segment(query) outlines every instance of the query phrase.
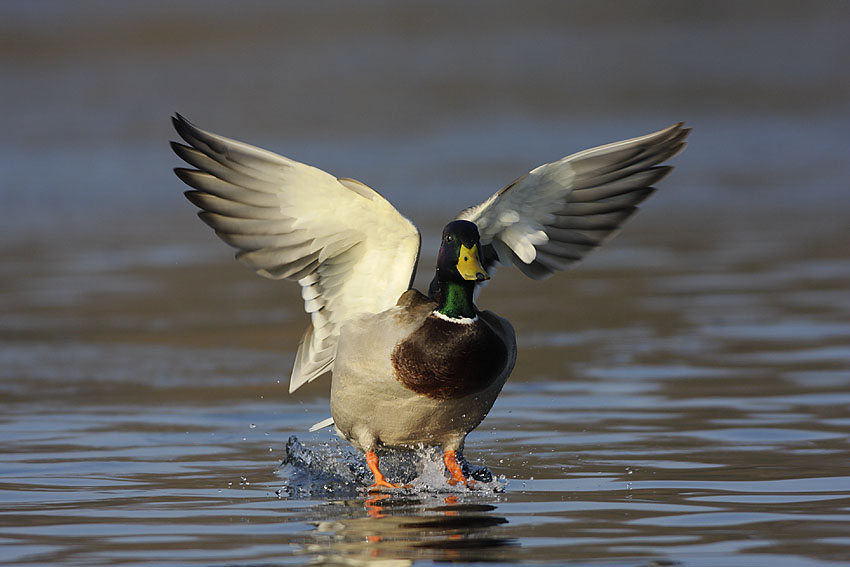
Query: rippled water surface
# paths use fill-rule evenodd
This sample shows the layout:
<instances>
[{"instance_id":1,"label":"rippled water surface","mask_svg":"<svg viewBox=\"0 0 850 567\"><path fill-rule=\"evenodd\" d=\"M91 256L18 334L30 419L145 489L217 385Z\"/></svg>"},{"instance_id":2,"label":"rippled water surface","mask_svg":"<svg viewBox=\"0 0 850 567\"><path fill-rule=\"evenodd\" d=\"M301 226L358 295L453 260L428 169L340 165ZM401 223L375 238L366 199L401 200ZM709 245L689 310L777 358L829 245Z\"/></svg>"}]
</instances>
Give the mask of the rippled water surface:
<instances>
[{"instance_id":1,"label":"rippled water surface","mask_svg":"<svg viewBox=\"0 0 850 567\"><path fill-rule=\"evenodd\" d=\"M0 253L0 563L15 565L343 565L516 564L742 566L828 566L850 564L850 184L845 34L837 32L848 10L841 4L745 3L740 13L655 2L619 15L584 4L528 3L529 10L489 12L474 2L451 18L413 2L395 11L378 2L359 12L333 3L323 10L264 4L144 4L120 13L104 4L9 3L3 5L3 106ZM592 145L636 135L685 118L695 128L690 145L644 209L619 237L574 270L541 283L502 268L478 301L514 322L520 349L517 367L490 415L468 439L465 455L472 467L494 475L473 492L449 487L435 453L389 456L390 470L411 480L413 488L391 494L364 494L364 458L326 431L306 432L328 414L327 379L288 395L286 381L306 321L297 286L263 280L232 261L229 251L194 216L170 170L168 115L176 109L209 128L372 183L424 229L420 287L428 282L441 223L537 164Z\"/></svg>"},{"instance_id":2,"label":"rippled water surface","mask_svg":"<svg viewBox=\"0 0 850 567\"><path fill-rule=\"evenodd\" d=\"M295 291L268 284L220 261L201 262L169 257L167 244L139 248L136 258L165 256L169 261L85 268L92 287L65 295L84 258L64 267L42 256L17 264L33 277L3 291L17 332L4 338L0 362L3 390L0 541L6 561L19 564L278 564L367 562L379 559L477 561L622 561L637 565L669 561L691 565L837 564L850 559L850 489L848 433L850 426L850 264L839 238L845 227L819 225L806 235L793 234L772 253L755 246L750 253L686 239L673 240L646 227L567 276L528 288L525 281L504 271L480 301L511 318L520 336L521 360L492 413L467 442L468 460L504 477L501 492L452 492L431 466L431 488L370 499L332 476L304 478L305 469L276 471L292 434L322 467L363 465L361 458L323 432L308 434L305 428L327 415L326 383L289 397L283 379L304 321ZM748 229L714 233L718 242L743 241L762 233Z\"/></svg>"}]
</instances>

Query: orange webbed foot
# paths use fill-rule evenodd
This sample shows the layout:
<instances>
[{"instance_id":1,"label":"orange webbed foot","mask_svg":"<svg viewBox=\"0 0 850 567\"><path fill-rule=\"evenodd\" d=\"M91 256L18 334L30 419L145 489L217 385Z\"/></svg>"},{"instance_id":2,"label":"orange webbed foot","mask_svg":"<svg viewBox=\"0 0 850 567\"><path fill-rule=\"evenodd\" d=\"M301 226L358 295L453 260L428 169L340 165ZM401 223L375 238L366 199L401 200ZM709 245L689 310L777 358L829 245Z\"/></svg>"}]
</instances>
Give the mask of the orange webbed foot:
<instances>
[{"instance_id":1,"label":"orange webbed foot","mask_svg":"<svg viewBox=\"0 0 850 567\"><path fill-rule=\"evenodd\" d=\"M475 481L466 477L463 473L462 468L457 458L457 452L454 450L446 450L444 453L444 463L451 476L448 482L450 485L454 486L460 483L465 485L469 488L473 488L475 484Z\"/></svg>"},{"instance_id":2,"label":"orange webbed foot","mask_svg":"<svg viewBox=\"0 0 850 567\"><path fill-rule=\"evenodd\" d=\"M374 451L370 450L366 452L366 458L367 464L374 476L374 483L366 489L369 492L379 492L385 489L390 489L408 488L411 486L398 483L389 483L379 469L379 460L377 455Z\"/></svg>"}]
</instances>

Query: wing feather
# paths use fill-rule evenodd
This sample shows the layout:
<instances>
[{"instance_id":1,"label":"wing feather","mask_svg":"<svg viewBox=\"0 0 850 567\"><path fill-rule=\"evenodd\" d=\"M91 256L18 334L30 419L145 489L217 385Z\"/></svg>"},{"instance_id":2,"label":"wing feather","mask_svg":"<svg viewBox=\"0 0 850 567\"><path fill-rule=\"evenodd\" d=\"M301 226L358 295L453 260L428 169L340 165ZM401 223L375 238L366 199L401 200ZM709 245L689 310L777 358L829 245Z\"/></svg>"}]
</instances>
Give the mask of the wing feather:
<instances>
[{"instance_id":1,"label":"wing feather","mask_svg":"<svg viewBox=\"0 0 850 567\"><path fill-rule=\"evenodd\" d=\"M345 322L362 314L381 312L393 306L412 280L419 251L420 237L416 228L375 191L360 182L348 178L339 179L321 170L262 149L197 128L178 114L172 119L176 130L185 143L171 142L174 152L193 168L176 168L175 174L194 190L186 192L187 198L200 209L199 216L224 241L237 249L237 259L266 278L296 280L301 286L305 309L311 316L311 323L300 341L290 382L290 391L332 369L340 327Z\"/></svg>"},{"instance_id":2,"label":"wing feather","mask_svg":"<svg viewBox=\"0 0 850 567\"><path fill-rule=\"evenodd\" d=\"M213 195L232 201L240 202L261 207L278 207L279 200L274 194L252 190L248 191L243 187L225 181L209 173L182 168L176 168L175 173L185 183L201 192Z\"/></svg>"},{"instance_id":3,"label":"wing feather","mask_svg":"<svg viewBox=\"0 0 850 567\"><path fill-rule=\"evenodd\" d=\"M658 165L679 153L685 146L685 139L691 130L680 123L654 133L586 150L535 168L482 203L462 211L457 218L477 223L481 239L485 268L490 269L497 263L514 265L531 278L544 279L578 261L615 234L636 211L638 205L655 190L652 186L669 173L672 167Z\"/></svg>"},{"instance_id":4,"label":"wing feather","mask_svg":"<svg viewBox=\"0 0 850 567\"><path fill-rule=\"evenodd\" d=\"M211 193L199 191L188 191L184 194L191 202L200 208L210 212L214 212L227 217L266 220L276 220L280 219L280 211L279 207L258 206L252 203L242 202L220 197Z\"/></svg>"}]
</instances>

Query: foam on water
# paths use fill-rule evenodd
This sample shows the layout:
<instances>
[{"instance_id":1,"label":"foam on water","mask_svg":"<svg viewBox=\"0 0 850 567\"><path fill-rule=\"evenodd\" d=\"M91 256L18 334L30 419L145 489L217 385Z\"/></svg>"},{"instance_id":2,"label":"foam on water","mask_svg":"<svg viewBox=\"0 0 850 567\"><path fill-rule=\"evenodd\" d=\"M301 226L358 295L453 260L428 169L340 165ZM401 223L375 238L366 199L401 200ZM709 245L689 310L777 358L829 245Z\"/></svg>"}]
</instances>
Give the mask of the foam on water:
<instances>
[{"instance_id":1,"label":"foam on water","mask_svg":"<svg viewBox=\"0 0 850 567\"><path fill-rule=\"evenodd\" d=\"M362 494L374 479L361 454L337 441L333 441L306 447L294 436L290 436L286 446L286 454L277 472L284 479L284 483L276 493L280 497L311 497L322 496L331 498L350 497ZM390 481L408 485L399 491L434 494L475 492L484 494L503 492L507 483L504 477L495 477L487 467L471 465L462 456L460 460L465 474L474 480L471 488L450 484L442 459L442 453L437 447L420 447L414 450L386 450L379 453L381 469Z\"/></svg>"}]
</instances>

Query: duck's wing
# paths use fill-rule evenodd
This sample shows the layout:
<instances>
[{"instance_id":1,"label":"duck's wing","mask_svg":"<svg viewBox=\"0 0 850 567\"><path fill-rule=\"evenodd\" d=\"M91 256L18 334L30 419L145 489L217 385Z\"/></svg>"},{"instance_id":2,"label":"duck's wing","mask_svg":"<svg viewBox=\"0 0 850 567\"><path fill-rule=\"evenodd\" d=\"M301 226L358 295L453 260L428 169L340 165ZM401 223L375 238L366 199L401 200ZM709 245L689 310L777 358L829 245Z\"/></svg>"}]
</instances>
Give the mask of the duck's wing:
<instances>
[{"instance_id":1,"label":"duck's wing","mask_svg":"<svg viewBox=\"0 0 850 567\"><path fill-rule=\"evenodd\" d=\"M653 185L664 177L672 168L658 164L678 154L685 145L684 139L690 131L680 123L654 133L586 150L540 166L515 181L482 203L462 211L457 218L473 222L478 226L486 270L497 264L513 264L530 278L545 279L557 271L565 269L610 238L636 210L636 206L654 191Z\"/></svg>"},{"instance_id":2,"label":"duck's wing","mask_svg":"<svg viewBox=\"0 0 850 567\"><path fill-rule=\"evenodd\" d=\"M236 258L266 278L295 280L301 285L306 310L311 316L311 323L300 343L290 381L290 392L333 368L340 324L362 314L377 313L393 307L400 295L409 288L414 274L420 246L420 237L416 227L374 190L354 180L335 177L323 171L265 150L199 129L178 114L172 119L177 132L188 145L172 142L173 151L195 169L179 168L175 170L178 177L195 189L186 193L187 198L202 210L199 215L226 243L238 249Z\"/></svg>"}]
</instances>

